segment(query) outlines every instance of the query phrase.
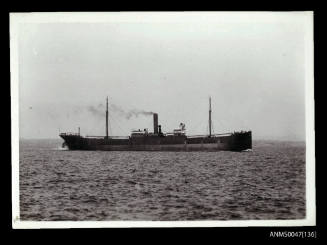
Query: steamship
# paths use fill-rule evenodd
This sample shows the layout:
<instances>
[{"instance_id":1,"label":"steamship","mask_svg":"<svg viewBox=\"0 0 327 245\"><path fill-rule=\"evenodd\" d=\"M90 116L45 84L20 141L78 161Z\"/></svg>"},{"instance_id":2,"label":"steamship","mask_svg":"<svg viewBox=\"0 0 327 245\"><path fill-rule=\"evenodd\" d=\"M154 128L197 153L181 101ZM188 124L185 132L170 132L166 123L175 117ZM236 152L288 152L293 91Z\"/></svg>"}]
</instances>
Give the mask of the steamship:
<instances>
[{"instance_id":1,"label":"steamship","mask_svg":"<svg viewBox=\"0 0 327 245\"><path fill-rule=\"evenodd\" d=\"M158 123L158 114L153 112L153 132L150 132L146 129L142 130L133 130L130 135L125 137L109 136L108 131L108 97L106 103L106 136L80 136L80 128L77 133L60 133L59 136L64 140L63 147L67 147L71 150L91 150L114 151L223 151L242 151L252 149L252 131L244 131L220 134L212 134L211 107L211 98L209 98L209 135L186 135L186 128L184 123L180 123L179 128L174 129L172 133L164 133L161 127Z\"/></svg>"}]
</instances>

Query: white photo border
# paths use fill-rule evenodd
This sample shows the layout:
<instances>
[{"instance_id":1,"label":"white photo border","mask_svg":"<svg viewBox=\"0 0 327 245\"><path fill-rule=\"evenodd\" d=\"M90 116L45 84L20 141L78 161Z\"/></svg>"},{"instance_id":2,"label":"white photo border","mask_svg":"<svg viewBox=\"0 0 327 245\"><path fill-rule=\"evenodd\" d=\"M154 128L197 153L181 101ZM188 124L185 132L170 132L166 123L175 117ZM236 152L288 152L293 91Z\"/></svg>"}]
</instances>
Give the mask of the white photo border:
<instances>
[{"instance_id":1,"label":"white photo border","mask_svg":"<svg viewBox=\"0 0 327 245\"><path fill-rule=\"evenodd\" d=\"M97 228L114 227L119 228L123 227L127 228L132 227L255 227L268 227L283 226L287 227L296 226L316 226L315 154L314 101L314 68L313 19L313 11L302 11L300 12L112 12L108 13L102 12L76 12L70 13L66 12L21 13L10 13L10 53L11 95L11 131L12 153L12 228L17 229L56 228ZM294 220L258 220L198 221L24 221L20 220L19 197L19 92L18 54L19 25L23 23L90 23L121 22L134 22L138 23L147 22L170 22L187 21L191 22L204 21L225 21L223 20L249 22L257 21L258 17L264 23L268 23L276 20L276 18L286 21L290 18L299 18L304 24L306 33L305 38L305 114L306 136L306 218Z\"/></svg>"}]
</instances>

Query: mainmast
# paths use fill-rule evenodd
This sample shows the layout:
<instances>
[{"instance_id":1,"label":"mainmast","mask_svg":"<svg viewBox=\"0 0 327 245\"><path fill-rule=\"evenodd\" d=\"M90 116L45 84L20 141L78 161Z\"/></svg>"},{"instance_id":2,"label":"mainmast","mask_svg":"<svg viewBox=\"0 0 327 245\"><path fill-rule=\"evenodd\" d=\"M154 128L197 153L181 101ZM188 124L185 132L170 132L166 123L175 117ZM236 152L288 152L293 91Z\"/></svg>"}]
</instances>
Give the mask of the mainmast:
<instances>
[{"instance_id":1,"label":"mainmast","mask_svg":"<svg viewBox=\"0 0 327 245\"><path fill-rule=\"evenodd\" d=\"M209 137L211 137L212 122L211 121L211 97L209 97Z\"/></svg>"},{"instance_id":2,"label":"mainmast","mask_svg":"<svg viewBox=\"0 0 327 245\"><path fill-rule=\"evenodd\" d=\"M108 138L108 96L106 99L106 138Z\"/></svg>"}]
</instances>

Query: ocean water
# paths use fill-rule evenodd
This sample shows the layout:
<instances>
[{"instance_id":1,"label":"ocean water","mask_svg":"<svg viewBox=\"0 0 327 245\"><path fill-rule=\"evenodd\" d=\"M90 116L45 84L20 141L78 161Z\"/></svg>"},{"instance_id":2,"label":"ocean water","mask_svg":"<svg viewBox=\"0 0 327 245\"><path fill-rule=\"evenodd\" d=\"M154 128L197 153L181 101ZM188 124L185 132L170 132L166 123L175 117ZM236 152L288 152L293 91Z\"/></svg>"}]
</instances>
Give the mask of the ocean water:
<instances>
[{"instance_id":1,"label":"ocean water","mask_svg":"<svg viewBox=\"0 0 327 245\"><path fill-rule=\"evenodd\" d=\"M69 151L60 149L62 140L20 140L20 220L50 221L71 220L158 220L162 221L185 220L220 220L269 219L305 219L305 144L300 142L253 141L253 152L112 152L90 151Z\"/></svg>"}]
</instances>

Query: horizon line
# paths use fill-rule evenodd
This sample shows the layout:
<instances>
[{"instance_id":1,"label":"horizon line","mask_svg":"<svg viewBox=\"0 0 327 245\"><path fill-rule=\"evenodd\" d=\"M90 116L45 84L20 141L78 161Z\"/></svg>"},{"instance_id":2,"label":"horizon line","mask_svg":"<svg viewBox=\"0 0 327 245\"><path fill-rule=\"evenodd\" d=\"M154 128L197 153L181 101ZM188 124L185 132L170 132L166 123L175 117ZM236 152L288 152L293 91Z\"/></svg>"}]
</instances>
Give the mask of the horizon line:
<instances>
[{"instance_id":1,"label":"horizon line","mask_svg":"<svg viewBox=\"0 0 327 245\"><path fill-rule=\"evenodd\" d=\"M259 138L255 139L251 139L254 141L273 141L290 142L306 142L306 140L304 139L300 140L288 139L280 139L264 138ZM60 137L56 138L29 138L19 137L19 140L60 140L58 139L63 140ZM99 137L101 137L100 135ZM105 137L104 135L103 137ZM116 135L115 137L117 137Z\"/></svg>"}]
</instances>

